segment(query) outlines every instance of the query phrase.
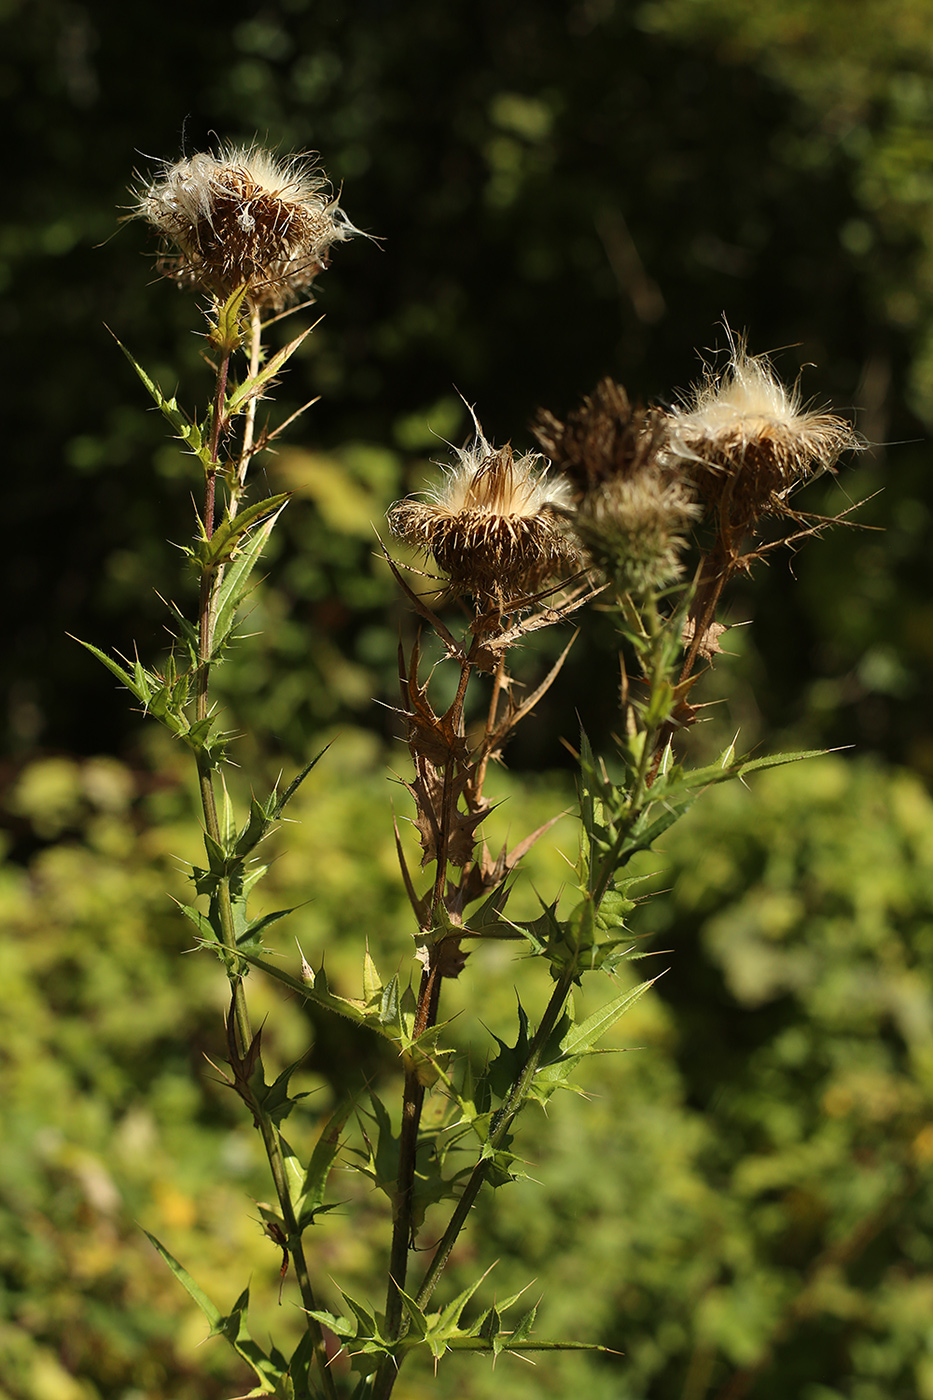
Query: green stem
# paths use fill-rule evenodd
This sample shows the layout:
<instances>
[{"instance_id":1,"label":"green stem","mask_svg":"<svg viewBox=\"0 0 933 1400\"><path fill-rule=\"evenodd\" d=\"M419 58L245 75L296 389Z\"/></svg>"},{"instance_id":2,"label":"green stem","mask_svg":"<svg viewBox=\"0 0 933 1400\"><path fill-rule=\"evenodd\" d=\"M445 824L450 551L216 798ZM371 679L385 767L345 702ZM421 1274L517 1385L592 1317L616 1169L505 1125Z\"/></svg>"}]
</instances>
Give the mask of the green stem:
<instances>
[{"instance_id":1,"label":"green stem","mask_svg":"<svg viewBox=\"0 0 933 1400\"><path fill-rule=\"evenodd\" d=\"M666 681L662 656L663 643L655 598L650 597L645 605L649 659L649 707L659 684ZM654 756L656 739L663 723L645 726L644 743L640 756L629 804L629 810L637 815L640 810L648 785L648 775Z\"/></svg>"},{"instance_id":2,"label":"green stem","mask_svg":"<svg viewBox=\"0 0 933 1400\"><path fill-rule=\"evenodd\" d=\"M528 1094L542 1054L562 1014L574 980L574 970L572 965L564 969L556 985L531 1043L525 1063L506 1100L501 1107L492 1126L484 1156L477 1162L448 1225L436 1249L416 1296L418 1307L426 1307L493 1162L492 1154L497 1151Z\"/></svg>"},{"instance_id":3,"label":"green stem","mask_svg":"<svg viewBox=\"0 0 933 1400\"><path fill-rule=\"evenodd\" d=\"M667 721L651 724L645 723L642 732L643 742L619 832L611 848L598 867L598 876L591 889L593 901L598 909L619 867L620 853L649 802L652 775L656 769L657 744L667 725ZM655 601L652 597L646 604L644 611L644 661L649 694L648 703L649 710L658 686L667 679L664 661L664 637Z\"/></svg>"},{"instance_id":4,"label":"green stem","mask_svg":"<svg viewBox=\"0 0 933 1400\"><path fill-rule=\"evenodd\" d=\"M252 1042L252 1033L242 976L239 971L235 926L228 878L223 877L218 881L217 904L220 918L222 942L230 955L227 966L233 996L235 1020L240 1052L245 1056ZM221 836L213 782L213 774L210 757L202 751L197 758L199 785L206 831L219 845Z\"/></svg>"},{"instance_id":5,"label":"green stem","mask_svg":"<svg viewBox=\"0 0 933 1400\"><path fill-rule=\"evenodd\" d=\"M528 1094L543 1051L560 1019L574 980L574 970L572 965L563 971L555 986L541 1021L531 1042L523 1068L494 1120L483 1157L478 1161L433 1256L416 1296L417 1305L422 1308L427 1305L492 1165L495 1153L504 1140L515 1117ZM399 1371L395 1356L387 1356L380 1365L373 1382L372 1400L389 1400Z\"/></svg>"},{"instance_id":6,"label":"green stem","mask_svg":"<svg viewBox=\"0 0 933 1400\"><path fill-rule=\"evenodd\" d=\"M281 1145L277 1130L265 1114L259 1114L257 1120L268 1159L286 1230L287 1247L292 1260L302 1299L303 1308L308 1315L307 1326L325 1394L329 1400L338 1400L333 1374L329 1365L322 1328L317 1320L310 1314L318 1309L303 1247L302 1234L292 1203Z\"/></svg>"},{"instance_id":7,"label":"green stem","mask_svg":"<svg viewBox=\"0 0 933 1400\"><path fill-rule=\"evenodd\" d=\"M403 1335L403 1315L401 1293L406 1284L409 1252L412 1246L414 1199L414 1184L419 1128L425 1093L415 1065L406 1071L404 1085L399 1147L399 1163L386 1300L386 1333L394 1338ZM441 978L435 966L423 972L413 1032L416 1037L437 1022Z\"/></svg>"},{"instance_id":8,"label":"green stem","mask_svg":"<svg viewBox=\"0 0 933 1400\"><path fill-rule=\"evenodd\" d=\"M317 1306L304 1252L301 1229L295 1215L280 1141L275 1126L262 1111L254 1116L261 1133L285 1227L288 1252L292 1260L305 1311L310 1314ZM222 943L229 954L228 966L235 1031L240 1055L246 1056L254 1041L237 951L236 934L229 880L225 875L218 880L216 897ZM210 708L209 693L217 594L223 580L223 569L212 569L202 575L199 605L199 660L195 708L198 721L207 717ZM204 531L210 539L214 525L216 478L223 411L230 356L228 351L219 365L215 394L211 444L211 462L205 481ZM215 843L222 845L214 782L214 767L212 757L203 750L197 756L199 787L206 832ZM326 1400L338 1400L320 1323L309 1315L307 1325ZM245 488L245 477L252 449L255 417L253 411L247 419L238 469L230 485L229 509L233 515ZM255 373L259 363L261 327L257 311L252 312L251 373Z\"/></svg>"}]
</instances>

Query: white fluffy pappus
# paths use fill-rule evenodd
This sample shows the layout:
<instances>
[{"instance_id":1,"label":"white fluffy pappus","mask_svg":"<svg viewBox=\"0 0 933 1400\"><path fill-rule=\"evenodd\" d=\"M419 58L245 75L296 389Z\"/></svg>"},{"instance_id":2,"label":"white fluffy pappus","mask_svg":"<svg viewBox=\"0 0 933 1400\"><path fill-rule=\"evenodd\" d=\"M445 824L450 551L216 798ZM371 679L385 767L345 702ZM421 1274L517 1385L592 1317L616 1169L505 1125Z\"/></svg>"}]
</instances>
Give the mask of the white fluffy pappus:
<instances>
[{"instance_id":1,"label":"white fluffy pappus","mask_svg":"<svg viewBox=\"0 0 933 1400\"><path fill-rule=\"evenodd\" d=\"M455 449L459 463L445 470L445 480L422 500L410 498L396 503L387 514L394 535L422 554L431 554L447 576L454 591L470 592L480 607L532 596L550 579L563 575L579 565L578 550L563 524L560 513L572 505L572 488L564 478L550 474L546 459L532 452L515 459L509 445L497 450L479 432L469 448Z\"/></svg>"},{"instance_id":2,"label":"white fluffy pappus","mask_svg":"<svg viewBox=\"0 0 933 1400\"><path fill-rule=\"evenodd\" d=\"M436 508L455 515L470 509L501 516L534 517L550 507L569 508L574 497L570 484L563 476L552 472L546 458L534 452L514 458L509 448L497 450L479 432L473 443L465 448L454 448L459 461L453 467L444 467L445 479L440 485L426 493Z\"/></svg>"},{"instance_id":3,"label":"white fluffy pappus","mask_svg":"<svg viewBox=\"0 0 933 1400\"><path fill-rule=\"evenodd\" d=\"M326 177L317 170L315 157L308 155L280 159L257 145L243 146L226 145L216 154L201 152L175 162L163 161L160 176L139 193L139 212L157 224L163 219L182 218L194 222L201 218L209 218L216 195L226 190L231 172L236 172L250 181L260 193L295 205L313 199L323 206L321 191L327 187Z\"/></svg>"},{"instance_id":4,"label":"white fluffy pappus","mask_svg":"<svg viewBox=\"0 0 933 1400\"><path fill-rule=\"evenodd\" d=\"M823 471L832 470L843 451L861 449L864 445L849 422L827 411L803 408L798 387L786 388L765 356L750 356L744 339L730 335L730 360L721 372L708 371L706 378L668 417L667 451L681 466L726 533L735 537L755 528L761 517L793 514L787 502L797 487Z\"/></svg>"},{"instance_id":5,"label":"white fluffy pappus","mask_svg":"<svg viewBox=\"0 0 933 1400\"><path fill-rule=\"evenodd\" d=\"M705 380L669 415L674 451L684 456L719 461L719 465L741 465L748 452L765 451L787 477L797 477L830 468L844 450L860 447L861 442L849 423L828 411L804 408L797 384L790 390L779 377L766 355L749 355L744 337L730 335L730 360L720 372L708 371Z\"/></svg>"},{"instance_id":6,"label":"white fluffy pappus","mask_svg":"<svg viewBox=\"0 0 933 1400\"><path fill-rule=\"evenodd\" d=\"M344 215L313 155L279 158L260 146L222 146L217 154L202 152L175 162L164 162L158 176L137 191L136 212L159 232L165 245L159 268L182 285L204 287L225 298L246 282L253 304L280 307L304 292L326 264L330 247L359 233Z\"/></svg>"}]
</instances>

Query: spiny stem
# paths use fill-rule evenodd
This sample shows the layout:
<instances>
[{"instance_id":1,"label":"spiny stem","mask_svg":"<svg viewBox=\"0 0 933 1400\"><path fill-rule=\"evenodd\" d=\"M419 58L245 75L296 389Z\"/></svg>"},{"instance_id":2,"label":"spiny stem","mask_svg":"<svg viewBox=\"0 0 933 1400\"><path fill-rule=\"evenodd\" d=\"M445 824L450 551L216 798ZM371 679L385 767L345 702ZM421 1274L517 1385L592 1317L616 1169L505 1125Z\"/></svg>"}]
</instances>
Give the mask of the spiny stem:
<instances>
[{"instance_id":1,"label":"spiny stem","mask_svg":"<svg viewBox=\"0 0 933 1400\"><path fill-rule=\"evenodd\" d=\"M694 624L694 633L684 661L680 677L681 681L687 679L692 672L704 638L715 617L715 611L729 574L729 558L731 554L731 545L725 545L722 540L718 540L712 551L703 561L702 572L695 599L690 614Z\"/></svg>"},{"instance_id":2,"label":"spiny stem","mask_svg":"<svg viewBox=\"0 0 933 1400\"><path fill-rule=\"evenodd\" d=\"M240 1053L246 1054L253 1038L242 977L236 970L238 965L236 935L229 881L225 876L218 880L216 899L220 920L222 943L229 953L228 974L233 994L234 1013ZM202 752L197 761L200 793L206 830L214 842L220 844L221 836L213 782L213 775L210 758Z\"/></svg>"},{"instance_id":3,"label":"spiny stem","mask_svg":"<svg viewBox=\"0 0 933 1400\"><path fill-rule=\"evenodd\" d=\"M386 1327L388 1335L401 1335L402 1321L402 1303L400 1292L406 1285L409 1252L412 1246L414 1194L414 1185L419 1129L426 1088L419 1078L417 1064L411 1064L405 1075L399 1145L399 1163L386 1303ZM417 1037L436 1023L442 979L436 965L423 971L412 1036Z\"/></svg>"},{"instance_id":4,"label":"spiny stem","mask_svg":"<svg viewBox=\"0 0 933 1400\"><path fill-rule=\"evenodd\" d=\"M705 637L715 618L715 613L724 587L735 567L737 540L731 535L720 535L711 551L703 560L689 616L693 622L694 632L681 669L679 680L681 684L691 675ZM652 784L658 772L663 751L675 732L676 727L669 719L659 729L655 739L652 766L647 778L648 787Z\"/></svg>"},{"instance_id":5,"label":"spiny stem","mask_svg":"<svg viewBox=\"0 0 933 1400\"><path fill-rule=\"evenodd\" d=\"M256 415L258 404L258 398L253 396L247 405L243 436L235 485L236 489L231 492L230 514L235 515L239 500L245 488L247 472L253 451ZM251 310L250 333L250 379L254 379L258 373L261 359L261 345L262 323L259 308L253 306Z\"/></svg>"},{"instance_id":6,"label":"spiny stem","mask_svg":"<svg viewBox=\"0 0 933 1400\"><path fill-rule=\"evenodd\" d=\"M656 600L650 596L646 601L644 610L647 630L649 660L648 675L649 696L653 696L659 685L667 679L661 654L663 647ZM643 745L629 802L629 811L636 815L642 806L648 781L649 769L653 762L659 733L666 727L662 724L646 725Z\"/></svg>"},{"instance_id":7,"label":"spiny stem","mask_svg":"<svg viewBox=\"0 0 933 1400\"><path fill-rule=\"evenodd\" d=\"M263 1141L286 1230L287 1247L294 1266L304 1309L309 1314L317 1309L302 1241L302 1233L295 1214L280 1141L275 1125L261 1110L255 1116ZM239 1053L247 1056L253 1040L243 980L238 970L236 934L229 879L224 876L218 880L216 895L222 943L229 953L228 972L232 994L232 1013ZM195 716L200 721L209 715L209 691L217 594L223 579L223 568L204 569L199 600L199 660ZM216 506L216 480L230 355L227 351L219 364L215 391L211 441L211 463L206 473L203 524L207 539L212 537ZM222 844L214 781L214 765L211 756L202 750L197 756L199 787L206 831L215 843ZM237 469L229 484L228 511L234 516L245 489L246 475L253 447L256 403L252 400L248 409ZM326 1400L338 1400L320 1323L309 1315L307 1325ZM261 320L254 307L251 321L250 376L257 373L261 354Z\"/></svg>"},{"instance_id":8,"label":"spiny stem","mask_svg":"<svg viewBox=\"0 0 933 1400\"><path fill-rule=\"evenodd\" d=\"M389 1336L401 1336L403 1326L401 1291L405 1287L409 1252L412 1247L414 1188L418 1140L425 1089L419 1078L417 1065L412 1065L405 1073L399 1146L399 1160L386 1305L386 1325ZM451 824L458 796L454 781L455 761L452 756L445 768L441 805L441 828L437 836L436 870L431 903L432 925L436 927L446 885ZM442 980L431 949L431 961L422 974L413 1032L416 1038L436 1024ZM464 702L473 667L473 646L462 662L457 693L447 715L458 733L462 732Z\"/></svg>"},{"instance_id":9,"label":"spiny stem","mask_svg":"<svg viewBox=\"0 0 933 1400\"><path fill-rule=\"evenodd\" d=\"M495 1118L484 1155L476 1164L448 1225L436 1249L416 1296L417 1305L422 1308L427 1305L494 1160L493 1155L504 1139L517 1113L528 1094L542 1054L561 1016L573 983L574 969L570 966L564 970L555 987L529 1048L524 1067Z\"/></svg>"},{"instance_id":10,"label":"spiny stem","mask_svg":"<svg viewBox=\"0 0 933 1400\"><path fill-rule=\"evenodd\" d=\"M221 431L227 422L224 408L231 351L226 349L222 355L218 369L213 406L211 425L210 456L215 470L219 459L219 448ZM212 513L210 519L205 518L205 526L209 538L212 531Z\"/></svg>"}]
</instances>

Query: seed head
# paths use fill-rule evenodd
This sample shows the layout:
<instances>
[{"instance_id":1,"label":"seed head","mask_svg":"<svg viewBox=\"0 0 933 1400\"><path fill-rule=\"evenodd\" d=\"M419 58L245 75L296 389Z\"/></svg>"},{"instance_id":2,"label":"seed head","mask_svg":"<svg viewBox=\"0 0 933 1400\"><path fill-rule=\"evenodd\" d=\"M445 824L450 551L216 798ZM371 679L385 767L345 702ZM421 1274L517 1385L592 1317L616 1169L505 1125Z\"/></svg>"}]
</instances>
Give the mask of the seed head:
<instances>
[{"instance_id":1,"label":"seed head","mask_svg":"<svg viewBox=\"0 0 933 1400\"><path fill-rule=\"evenodd\" d=\"M798 389L788 390L780 381L766 356L749 356L743 339L734 339L729 363L720 374L709 372L687 402L669 416L670 450L680 461L720 520L736 531L749 530L764 514L787 514L786 500L793 490L815 474L832 469L843 451L860 448L861 442L849 423L831 413L803 409Z\"/></svg>"},{"instance_id":2,"label":"seed head","mask_svg":"<svg viewBox=\"0 0 933 1400\"><path fill-rule=\"evenodd\" d=\"M660 473L648 471L629 478L617 477L585 495L573 518L573 527L593 568L611 581L620 592L642 597L672 586L682 572L681 557L685 544L684 533L700 513L685 482L664 478Z\"/></svg>"},{"instance_id":3,"label":"seed head","mask_svg":"<svg viewBox=\"0 0 933 1400\"><path fill-rule=\"evenodd\" d=\"M161 234L163 245L158 268L181 286L205 289L224 301L245 282L249 301L256 307L278 309L306 293L314 277L326 267L330 248L358 232L341 211L325 176L316 168L313 157L302 156L281 161L263 148L226 146L216 155L203 152L163 166L159 176L137 192L136 212Z\"/></svg>"},{"instance_id":4,"label":"seed head","mask_svg":"<svg viewBox=\"0 0 933 1400\"><path fill-rule=\"evenodd\" d=\"M548 473L545 459L534 453L515 458L509 445L496 450L479 433L471 447L457 450L458 464L447 471L446 482L425 501L407 499L394 504L387 515L392 533L418 551L431 556L448 577L453 590L471 593L478 610L528 600L548 581L569 571L578 563L577 552L557 513L571 505L572 493L567 481Z\"/></svg>"}]
</instances>

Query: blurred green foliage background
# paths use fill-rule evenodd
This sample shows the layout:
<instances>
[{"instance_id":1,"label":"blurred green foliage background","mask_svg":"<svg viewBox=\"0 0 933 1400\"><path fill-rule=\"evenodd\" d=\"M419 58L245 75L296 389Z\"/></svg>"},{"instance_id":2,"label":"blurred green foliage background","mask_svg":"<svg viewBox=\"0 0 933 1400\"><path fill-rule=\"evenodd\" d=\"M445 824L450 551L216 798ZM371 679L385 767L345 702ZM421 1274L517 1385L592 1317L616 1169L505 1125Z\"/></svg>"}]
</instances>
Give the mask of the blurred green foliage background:
<instances>
[{"instance_id":1,"label":"blurred green foliage background","mask_svg":"<svg viewBox=\"0 0 933 1400\"><path fill-rule=\"evenodd\" d=\"M0 1394L24 1400L211 1400L246 1388L137 1228L154 1230L225 1306L252 1276L256 1333L296 1326L292 1298L276 1308L278 1258L249 1202L267 1193L256 1142L203 1058L220 1056L223 977L198 956L173 905L200 840L183 756L164 746L66 633L153 660L165 644L163 594L188 604L175 545L190 533L191 464L165 438L104 323L193 408L209 396L194 304L155 278L145 229L121 224L135 170L225 138L320 151L352 221L381 240L341 247L319 290L323 320L275 400L276 419L316 394L322 398L265 467L271 488L293 490L250 624L258 634L225 664L221 681L247 773L300 763L338 732L285 833L269 899L303 907L284 928L354 993L364 937L383 966L406 965L408 930L391 840L392 704L401 611L372 535L390 501L425 482L429 460L469 431L462 393L494 440L530 445L526 423L540 404L560 413L609 372L640 397L665 403L699 374L696 349L723 344L722 315L818 402L853 411L871 449L801 502L831 512L864 498L857 521L753 578L730 602L732 660L711 678L724 703L695 743L741 728L743 743L853 745L855 751L715 794L676 832L636 921L671 969L619 1031L628 1053L595 1060L586 1101L566 1095L521 1136L533 1180L487 1200L456 1263L464 1282L493 1259L499 1295L539 1278L542 1332L602 1341L623 1356L489 1367L459 1360L410 1379L406 1395L539 1397L577 1390L597 1400L926 1400L933 1395L933 999L933 779L930 424L933 419L933 8L924 0L517 0L294 0L125 9L103 0L0 0L0 89L10 109L0 244L0 338L8 350L3 705L0 1242ZM510 754L497 830L522 832L572 802L560 739L575 737L578 712L598 743L614 724L613 663L597 618L574 649L560 683ZM359 1068L390 1097L395 1070L365 1041L256 985L273 1066L309 1050L306 1136ZM385 1248L385 1211L349 1174L346 1210L320 1223L319 1274L363 1290ZM471 960L457 1033L474 1044L512 1029L516 969L491 954ZM548 892L562 880L558 854L541 850L528 878ZM562 822L555 844L572 852L572 822Z\"/></svg>"}]
</instances>

